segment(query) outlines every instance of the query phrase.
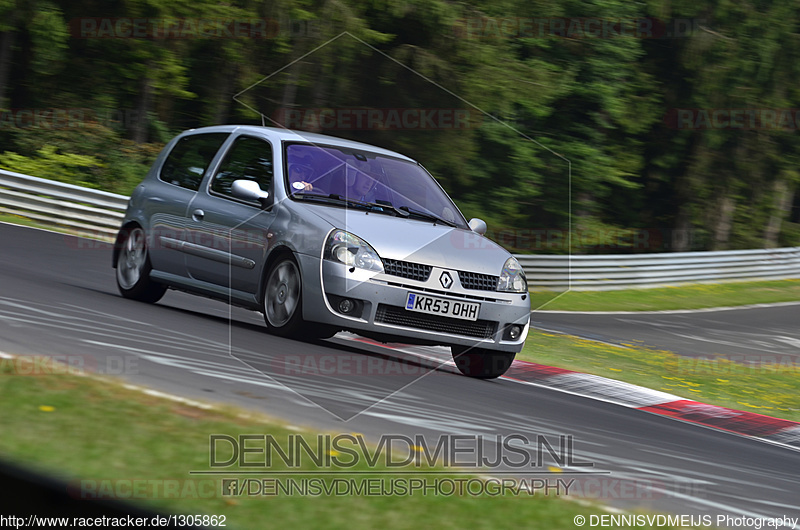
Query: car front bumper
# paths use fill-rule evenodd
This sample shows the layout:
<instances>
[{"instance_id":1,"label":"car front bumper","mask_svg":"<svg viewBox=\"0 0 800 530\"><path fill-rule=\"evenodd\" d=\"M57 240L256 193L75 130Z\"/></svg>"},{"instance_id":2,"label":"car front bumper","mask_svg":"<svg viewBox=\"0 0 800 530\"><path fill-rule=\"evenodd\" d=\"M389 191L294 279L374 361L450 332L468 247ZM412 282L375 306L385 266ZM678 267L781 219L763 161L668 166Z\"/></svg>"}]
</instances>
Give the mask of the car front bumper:
<instances>
[{"instance_id":1,"label":"car front bumper","mask_svg":"<svg viewBox=\"0 0 800 530\"><path fill-rule=\"evenodd\" d=\"M350 269L343 264L303 254L300 259L304 277L304 319L327 324L362 334L384 336L393 340L484 348L496 351L519 352L522 348L529 329L530 301L528 293L505 293L468 289L464 289L456 278L450 289L444 289L436 279L446 270L434 266L426 282L385 274L379 274L359 269ZM477 319L473 321L414 312L405 309L407 295L412 292L458 302L480 303ZM345 298L354 302L355 309L348 315L339 310L339 302ZM519 334L515 340L509 337L510 326L518 326ZM448 270L454 277L458 278L456 271Z\"/></svg>"}]
</instances>

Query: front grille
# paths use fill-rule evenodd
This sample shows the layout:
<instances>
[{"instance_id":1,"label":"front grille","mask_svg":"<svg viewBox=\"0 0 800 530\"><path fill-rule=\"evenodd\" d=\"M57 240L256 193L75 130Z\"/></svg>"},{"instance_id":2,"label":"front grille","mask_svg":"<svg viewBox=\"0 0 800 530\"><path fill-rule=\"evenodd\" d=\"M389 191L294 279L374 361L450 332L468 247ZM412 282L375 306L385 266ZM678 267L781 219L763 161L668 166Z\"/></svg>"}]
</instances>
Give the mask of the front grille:
<instances>
[{"instance_id":1,"label":"front grille","mask_svg":"<svg viewBox=\"0 0 800 530\"><path fill-rule=\"evenodd\" d=\"M499 278L495 276L471 272L462 271L458 271L459 278L462 286L466 289L482 290L489 291L496 291Z\"/></svg>"},{"instance_id":2,"label":"front grille","mask_svg":"<svg viewBox=\"0 0 800 530\"><path fill-rule=\"evenodd\" d=\"M477 301L485 301L495 303L510 303L509 301L492 297L473 294L469 294L453 291L447 291L440 289L435 289L396 282L386 282L387 285L404 289L420 291L442 296L450 297L454 297Z\"/></svg>"},{"instance_id":3,"label":"front grille","mask_svg":"<svg viewBox=\"0 0 800 530\"><path fill-rule=\"evenodd\" d=\"M432 268L432 266L398 260L388 259L382 259L384 268L386 274L397 276L418 281L427 281Z\"/></svg>"},{"instance_id":4,"label":"front grille","mask_svg":"<svg viewBox=\"0 0 800 530\"><path fill-rule=\"evenodd\" d=\"M485 339L489 339L493 337L497 330L498 323L484 320L469 321L433 315L428 315L411 312L401 308L383 304L379 304L376 314L376 322L405 327Z\"/></svg>"}]
</instances>

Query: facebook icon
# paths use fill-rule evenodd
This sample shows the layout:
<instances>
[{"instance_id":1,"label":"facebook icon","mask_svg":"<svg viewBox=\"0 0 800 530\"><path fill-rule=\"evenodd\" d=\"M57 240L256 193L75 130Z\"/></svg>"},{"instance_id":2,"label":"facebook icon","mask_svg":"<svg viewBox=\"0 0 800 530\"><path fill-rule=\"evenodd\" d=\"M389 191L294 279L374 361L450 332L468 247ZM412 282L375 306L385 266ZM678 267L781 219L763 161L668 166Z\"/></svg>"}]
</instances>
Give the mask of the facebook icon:
<instances>
[{"instance_id":1,"label":"facebook icon","mask_svg":"<svg viewBox=\"0 0 800 530\"><path fill-rule=\"evenodd\" d=\"M222 479L222 496L235 496L237 493L237 487L238 479Z\"/></svg>"}]
</instances>

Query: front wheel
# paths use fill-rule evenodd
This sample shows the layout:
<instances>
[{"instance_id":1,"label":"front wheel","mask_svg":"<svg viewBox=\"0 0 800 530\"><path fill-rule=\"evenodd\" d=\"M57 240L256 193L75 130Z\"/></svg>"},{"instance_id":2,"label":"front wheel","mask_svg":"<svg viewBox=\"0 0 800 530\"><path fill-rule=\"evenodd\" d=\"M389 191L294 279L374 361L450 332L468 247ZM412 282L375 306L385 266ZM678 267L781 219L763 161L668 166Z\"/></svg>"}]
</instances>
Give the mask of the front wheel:
<instances>
[{"instance_id":1,"label":"front wheel","mask_svg":"<svg viewBox=\"0 0 800 530\"><path fill-rule=\"evenodd\" d=\"M262 304L265 321L270 332L276 335L291 338L310 341L330 338L338 332L338 328L323 324L318 324L304 321L302 317L302 282L300 272L296 261L291 257L287 255L278 260L269 271L265 284Z\"/></svg>"},{"instance_id":2,"label":"front wheel","mask_svg":"<svg viewBox=\"0 0 800 530\"><path fill-rule=\"evenodd\" d=\"M490 350L482 348L473 348L458 346L451 346L451 352L456 365L459 370L463 375L483 379L491 379L496 378L504 374L510 367L514 359L516 354L512 352L503 352Z\"/></svg>"},{"instance_id":3,"label":"front wheel","mask_svg":"<svg viewBox=\"0 0 800 530\"><path fill-rule=\"evenodd\" d=\"M264 287L263 310L266 324L270 331L277 335L287 337L299 337L302 332L303 325L302 314L302 289L301 278L298 266L292 257L287 256L279 259L270 270Z\"/></svg>"},{"instance_id":4,"label":"front wheel","mask_svg":"<svg viewBox=\"0 0 800 530\"><path fill-rule=\"evenodd\" d=\"M152 268L150 262L147 249L145 233L142 228L135 226L122 234L116 266L116 279L119 290L123 297L149 303L155 303L163 296L167 289L164 285L151 280L149 275Z\"/></svg>"}]
</instances>

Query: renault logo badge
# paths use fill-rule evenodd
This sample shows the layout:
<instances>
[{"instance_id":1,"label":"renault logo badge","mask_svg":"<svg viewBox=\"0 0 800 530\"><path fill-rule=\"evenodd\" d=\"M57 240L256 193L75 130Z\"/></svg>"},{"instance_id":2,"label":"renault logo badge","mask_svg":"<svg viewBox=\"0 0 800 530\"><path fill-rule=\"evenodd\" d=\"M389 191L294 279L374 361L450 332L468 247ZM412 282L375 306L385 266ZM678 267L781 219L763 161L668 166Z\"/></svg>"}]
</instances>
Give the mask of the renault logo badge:
<instances>
[{"instance_id":1,"label":"renault logo badge","mask_svg":"<svg viewBox=\"0 0 800 530\"><path fill-rule=\"evenodd\" d=\"M443 288L448 289L452 286L453 282L453 278L451 276L449 272L446 271L441 274L439 280Z\"/></svg>"}]
</instances>

